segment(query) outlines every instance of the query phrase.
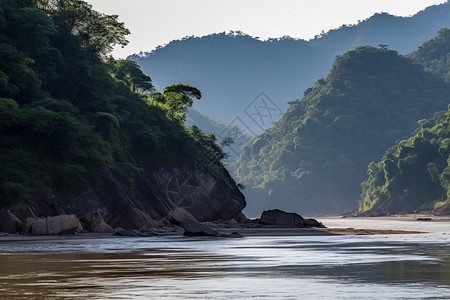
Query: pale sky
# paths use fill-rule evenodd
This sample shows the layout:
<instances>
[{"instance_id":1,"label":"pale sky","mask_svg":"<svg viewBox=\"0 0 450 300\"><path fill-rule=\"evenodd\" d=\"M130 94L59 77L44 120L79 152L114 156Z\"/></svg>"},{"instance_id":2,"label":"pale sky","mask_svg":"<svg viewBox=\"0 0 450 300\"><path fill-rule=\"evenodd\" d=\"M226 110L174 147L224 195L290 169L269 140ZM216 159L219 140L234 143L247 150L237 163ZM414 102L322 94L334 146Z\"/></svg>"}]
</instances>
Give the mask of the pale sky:
<instances>
[{"instance_id":1,"label":"pale sky","mask_svg":"<svg viewBox=\"0 0 450 300\"><path fill-rule=\"evenodd\" d=\"M142 51L152 51L156 46L166 44L172 40L194 35L201 36L213 33L235 31L239 30L249 35L263 39L281 37L287 35L296 38L309 39L324 31L336 28L344 24L354 24L378 12L386 12L399 16L409 16L429 6L446 2L433 0L86 0L95 10L108 14L118 14L131 33L128 37L129 45L122 49L118 47L113 54L117 58L124 58L128 55Z\"/></svg>"}]
</instances>

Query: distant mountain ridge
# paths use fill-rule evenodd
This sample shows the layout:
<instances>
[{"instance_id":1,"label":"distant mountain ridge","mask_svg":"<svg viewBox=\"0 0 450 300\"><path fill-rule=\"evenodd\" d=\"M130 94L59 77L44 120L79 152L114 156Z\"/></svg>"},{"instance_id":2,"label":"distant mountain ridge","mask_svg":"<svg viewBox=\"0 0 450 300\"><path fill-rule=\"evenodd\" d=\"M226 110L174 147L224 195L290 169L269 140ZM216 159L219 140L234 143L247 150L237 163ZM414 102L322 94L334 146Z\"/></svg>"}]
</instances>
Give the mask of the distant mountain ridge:
<instances>
[{"instance_id":1,"label":"distant mountain ridge","mask_svg":"<svg viewBox=\"0 0 450 300\"><path fill-rule=\"evenodd\" d=\"M137 62L147 74L151 76L156 87L160 89L174 82L183 82L197 87L202 90L204 100L198 102L193 106L198 110L225 123L229 123L238 118L255 133L263 132L261 128L269 128L272 122L278 120L279 114L267 119L264 125L256 124L245 110L260 93L264 92L282 112L286 111L289 102L301 97L304 90L313 85L315 81L327 74L336 56L356 47L364 45L376 46L382 44L403 54L411 52L424 42L435 36L439 29L450 26L450 1L442 4L429 7L411 17L398 17L383 13L377 14L355 25L344 25L308 41L286 37L262 41L239 32L213 34L202 37L189 37L172 42L149 53L136 54L128 57Z\"/></svg>"}]
</instances>

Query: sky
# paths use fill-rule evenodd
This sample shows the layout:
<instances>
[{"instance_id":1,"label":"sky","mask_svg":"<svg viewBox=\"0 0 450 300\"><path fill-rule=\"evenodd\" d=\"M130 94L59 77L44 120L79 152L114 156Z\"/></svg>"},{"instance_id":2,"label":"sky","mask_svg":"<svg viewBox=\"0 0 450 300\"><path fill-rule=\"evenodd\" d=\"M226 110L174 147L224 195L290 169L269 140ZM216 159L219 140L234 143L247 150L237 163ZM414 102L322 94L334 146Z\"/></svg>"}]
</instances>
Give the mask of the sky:
<instances>
[{"instance_id":1,"label":"sky","mask_svg":"<svg viewBox=\"0 0 450 300\"><path fill-rule=\"evenodd\" d=\"M399 16L410 16L429 6L446 2L433 0L84 0L93 5L94 10L107 14L118 14L120 19L132 33L126 38L131 42L124 48L116 47L113 53L114 58L125 58L129 55L142 51L149 52L159 45L164 45L175 39L180 39L186 36L201 36L219 32L240 31L260 39L275 38L288 35L294 38L310 39L324 31L337 28L344 24L354 24L369 17L378 12L386 12Z\"/></svg>"}]
</instances>

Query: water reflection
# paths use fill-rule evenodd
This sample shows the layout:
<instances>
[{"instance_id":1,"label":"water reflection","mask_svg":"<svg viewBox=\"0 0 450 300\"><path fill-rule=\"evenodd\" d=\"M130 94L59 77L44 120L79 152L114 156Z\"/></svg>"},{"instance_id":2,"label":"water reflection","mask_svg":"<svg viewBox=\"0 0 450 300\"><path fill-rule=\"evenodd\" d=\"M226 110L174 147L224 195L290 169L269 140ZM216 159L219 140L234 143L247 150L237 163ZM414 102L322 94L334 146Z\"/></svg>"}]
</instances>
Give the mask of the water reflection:
<instances>
[{"instance_id":1,"label":"water reflection","mask_svg":"<svg viewBox=\"0 0 450 300\"><path fill-rule=\"evenodd\" d=\"M264 298L269 299L334 298L356 299L421 298L447 299L450 294L450 244L448 240L432 240L423 235L420 242L416 236L409 241L405 236L379 236L251 237L237 240L205 239L170 237L87 240L68 240L0 243L0 297L4 299L19 298L38 298L141 299L155 298L174 299L235 299Z\"/></svg>"}]
</instances>

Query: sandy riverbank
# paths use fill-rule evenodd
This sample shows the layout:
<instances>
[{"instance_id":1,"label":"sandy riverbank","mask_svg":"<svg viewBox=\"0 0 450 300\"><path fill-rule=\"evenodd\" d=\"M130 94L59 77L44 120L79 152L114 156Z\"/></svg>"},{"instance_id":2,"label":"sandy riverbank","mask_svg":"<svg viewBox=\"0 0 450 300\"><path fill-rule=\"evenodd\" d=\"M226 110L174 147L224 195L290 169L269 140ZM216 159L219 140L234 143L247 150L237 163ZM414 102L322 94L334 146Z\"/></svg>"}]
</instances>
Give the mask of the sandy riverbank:
<instances>
[{"instance_id":1,"label":"sandy riverbank","mask_svg":"<svg viewBox=\"0 0 450 300\"><path fill-rule=\"evenodd\" d=\"M423 232L415 231L393 230L365 229L343 228L284 228L280 227L264 228L241 228L232 227L219 229L217 231L222 234L229 234L235 232L239 232L243 237L258 236L321 236L344 235L376 235L399 234L417 234ZM0 237L0 242L17 241L32 241L55 240L80 239L84 239L125 238L123 237L110 234L94 233L82 233L74 235L42 236L31 236L15 234L12 234ZM158 236L181 236L178 234L168 233L166 234L161 234ZM218 237L209 237L213 239Z\"/></svg>"},{"instance_id":2,"label":"sandy riverbank","mask_svg":"<svg viewBox=\"0 0 450 300\"><path fill-rule=\"evenodd\" d=\"M386 220L409 221L420 221L420 219L431 219L428 221L450 221L450 216L439 216L428 214L397 214L393 215L374 217L363 217L355 216L357 217L349 216L324 216L316 217L314 218L321 219L340 219L345 218L359 220Z\"/></svg>"}]
</instances>

